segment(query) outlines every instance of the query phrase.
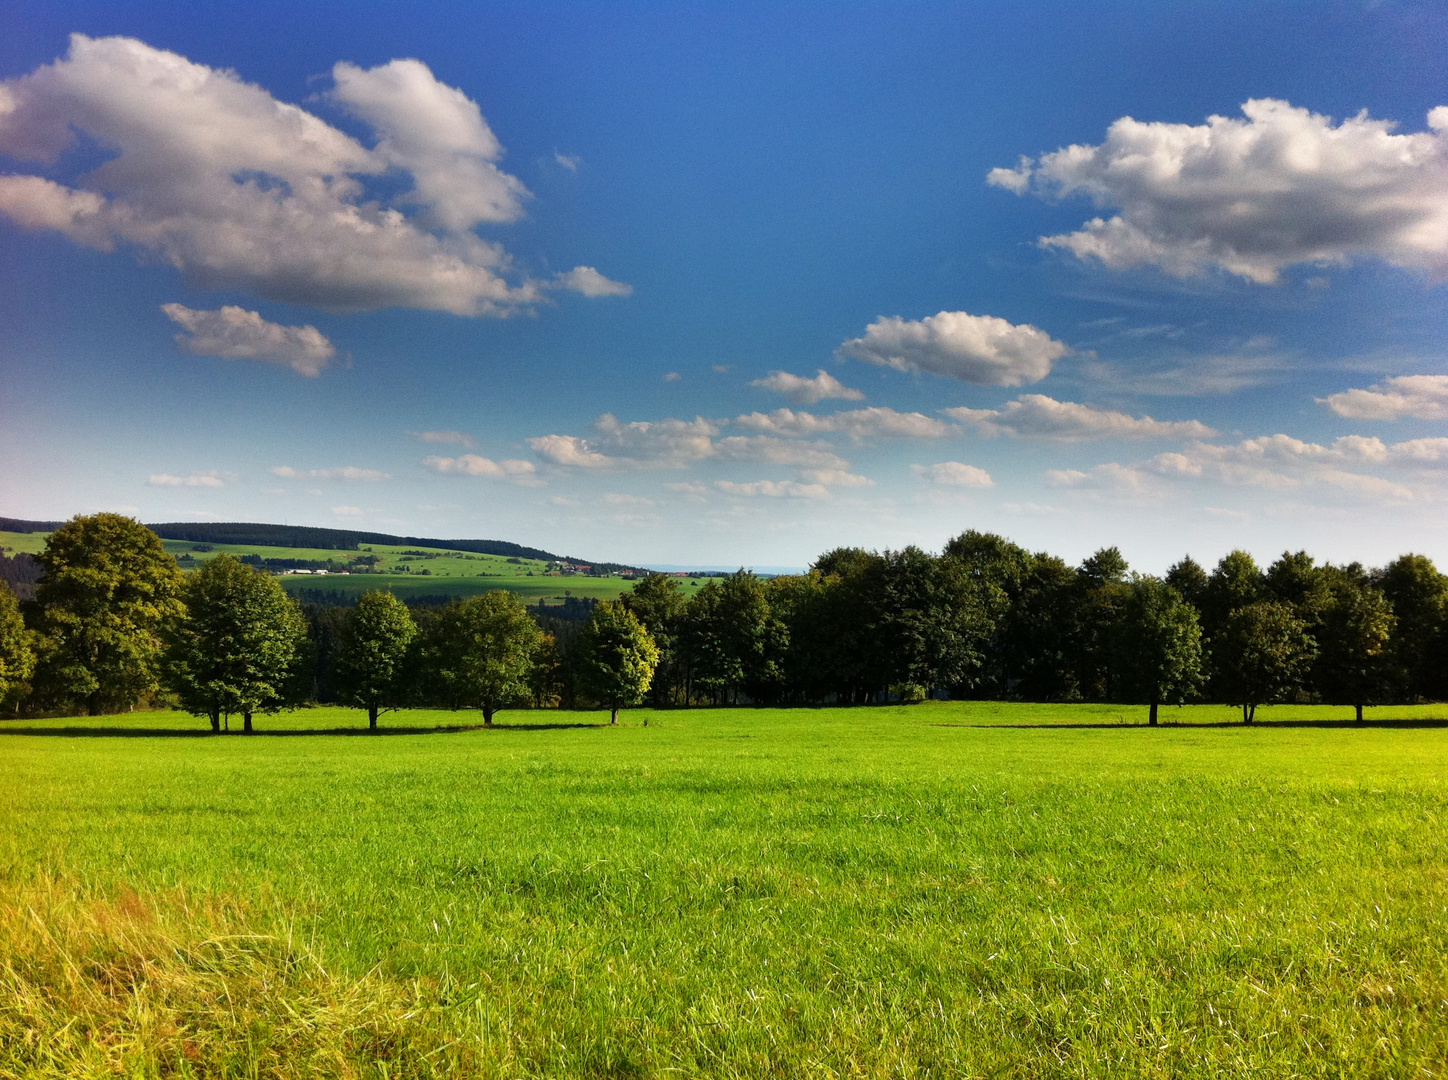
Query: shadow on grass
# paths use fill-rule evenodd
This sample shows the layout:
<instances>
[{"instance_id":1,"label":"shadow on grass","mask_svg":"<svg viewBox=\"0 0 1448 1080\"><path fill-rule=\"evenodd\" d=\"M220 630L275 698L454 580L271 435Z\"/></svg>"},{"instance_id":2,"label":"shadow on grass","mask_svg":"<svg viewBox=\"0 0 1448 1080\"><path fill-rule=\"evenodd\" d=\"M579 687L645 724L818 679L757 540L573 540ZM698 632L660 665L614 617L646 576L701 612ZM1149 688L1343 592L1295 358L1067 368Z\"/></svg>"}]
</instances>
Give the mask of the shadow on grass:
<instances>
[{"instance_id":1,"label":"shadow on grass","mask_svg":"<svg viewBox=\"0 0 1448 1080\"><path fill-rule=\"evenodd\" d=\"M1161 721L1158 727L1186 729L1241 728L1322 728L1363 730L1370 729L1425 729L1448 728L1448 718L1365 719L1362 723L1347 717L1346 719L1261 720L1248 724L1239 720L1227 721ZM1021 730L1042 729L1130 730L1150 727L1146 719L1127 721L1006 723L937 722L930 726Z\"/></svg>"},{"instance_id":2,"label":"shadow on grass","mask_svg":"<svg viewBox=\"0 0 1448 1080\"><path fill-rule=\"evenodd\" d=\"M81 726L55 727L12 726L12 722L0 722L0 736L87 738L180 738L184 739L238 737L257 738L302 737L306 736L361 737L449 734L474 731L521 732L598 728L610 726L605 722L592 723L524 724L495 724L490 728L482 724L380 727L375 730L356 728L256 729L248 735L238 729L217 733L208 729L91 727Z\"/></svg>"}]
</instances>

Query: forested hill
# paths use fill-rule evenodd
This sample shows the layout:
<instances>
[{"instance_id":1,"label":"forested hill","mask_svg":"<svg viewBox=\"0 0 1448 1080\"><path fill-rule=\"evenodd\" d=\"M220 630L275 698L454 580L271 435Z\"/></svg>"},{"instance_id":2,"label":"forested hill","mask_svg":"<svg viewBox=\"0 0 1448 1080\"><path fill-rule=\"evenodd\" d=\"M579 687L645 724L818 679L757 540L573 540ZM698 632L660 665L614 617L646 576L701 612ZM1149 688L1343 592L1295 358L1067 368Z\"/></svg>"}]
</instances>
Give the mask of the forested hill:
<instances>
[{"instance_id":1,"label":"forested hill","mask_svg":"<svg viewBox=\"0 0 1448 1080\"><path fill-rule=\"evenodd\" d=\"M586 562L573 557L561 556L539 549L504 541L472 539L438 539L327 528L256 523L152 523L148 527L164 539L203 543L356 551L362 543L427 548L441 548L475 553L546 561ZM63 523L19 520L0 517L0 531L27 533L53 531Z\"/></svg>"}]
</instances>

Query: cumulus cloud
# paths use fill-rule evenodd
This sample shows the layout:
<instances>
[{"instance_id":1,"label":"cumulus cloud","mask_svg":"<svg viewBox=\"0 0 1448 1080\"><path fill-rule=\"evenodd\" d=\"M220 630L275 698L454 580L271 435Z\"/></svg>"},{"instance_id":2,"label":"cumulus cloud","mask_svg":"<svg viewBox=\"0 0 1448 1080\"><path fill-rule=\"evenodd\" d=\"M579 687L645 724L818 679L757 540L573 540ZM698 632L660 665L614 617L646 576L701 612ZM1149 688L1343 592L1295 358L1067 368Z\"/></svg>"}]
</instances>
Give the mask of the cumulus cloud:
<instances>
[{"instance_id":1,"label":"cumulus cloud","mask_svg":"<svg viewBox=\"0 0 1448 1080\"><path fill-rule=\"evenodd\" d=\"M837 350L837 355L912 373L926 372L980 385L1018 386L1039 381L1049 375L1053 362L1070 352L1070 348L1029 323L1017 325L995 316L978 316L963 312L944 311L916 322L898 317L881 317L867 327L864 336L846 341Z\"/></svg>"},{"instance_id":2,"label":"cumulus cloud","mask_svg":"<svg viewBox=\"0 0 1448 1080\"><path fill-rule=\"evenodd\" d=\"M1366 112L1340 122L1279 100L1256 99L1242 105L1244 119L1211 116L1201 125L1141 122L1126 116L1114 122L1101 145L1074 145L987 175L988 183L1019 194L1029 191L1052 198L1084 194L1099 208L1120 211L1109 218L1095 217L1076 232L1040 238L1043 246L1061 248L1117 269L1152 263L1177 276L1195 275L1212 266L1260 283L1276 283L1283 268L1297 264L1341 264L1370 256L1441 279L1448 274L1448 105L1428 113L1428 131L1394 135L1395 123L1368 118Z\"/></svg>"},{"instance_id":3,"label":"cumulus cloud","mask_svg":"<svg viewBox=\"0 0 1448 1080\"><path fill-rule=\"evenodd\" d=\"M82 135L115 156L69 184L38 175L0 175L0 212L23 228L59 231L77 244L106 251L128 244L144 259L168 263L201 287L236 289L274 300L347 311L399 306L469 315L506 315L535 307L551 288L573 289L590 296L623 295L629 289L584 266L542 283L517 272L503 247L479 238L472 226L508 222L520 217L527 192L519 181L497 167L503 150L473 101L435 78L419 60L396 60L369 70L339 62L327 99L368 125L376 137L372 147L229 71L209 68L131 38L73 35L67 56L0 85L0 154L64 169L66 153ZM390 200L380 199L370 180L408 174L412 185Z\"/></svg>"},{"instance_id":4,"label":"cumulus cloud","mask_svg":"<svg viewBox=\"0 0 1448 1080\"><path fill-rule=\"evenodd\" d=\"M930 465L912 465L911 469L916 475L933 484L944 486L974 488L989 488L995 486L994 480L987 471L978 467L955 461L948 461Z\"/></svg>"},{"instance_id":5,"label":"cumulus cloud","mask_svg":"<svg viewBox=\"0 0 1448 1080\"><path fill-rule=\"evenodd\" d=\"M874 486L875 481L868 477L841 469L809 469L802 471L801 476L807 483L822 485L828 487L857 487Z\"/></svg>"},{"instance_id":6,"label":"cumulus cloud","mask_svg":"<svg viewBox=\"0 0 1448 1080\"><path fill-rule=\"evenodd\" d=\"M337 480L352 482L374 482L390 479L390 475L382 471L354 466L347 466L302 470L283 465L274 467L269 470L273 475L286 479Z\"/></svg>"},{"instance_id":7,"label":"cumulus cloud","mask_svg":"<svg viewBox=\"0 0 1448 1080\"><path fill-rule=\"evenodd\" d=\"M772 371L767 377L752 381L749 385L781 394L796 404L814 404L825 399L864 400L865 395L862 391L846 386L823 369L819 369L814 379L781 371Z\"/></svg>"},{"instance_id":8,"label":"cumulus cloud","mask_svg":"<svg viewBox=\"0 0 1448 1080\"><path fill-rule=\"evenodd\" d=\"M169 474L153 474L148 477L147 485L155 487L191 487L220 488L224 486L227 480L235 478L215 470L194 471L185 476Z\"/></svg>"},{"instance_id":9,"label":"cumulus cloud","mask_svg":"<svg viewBox=\"0 0 1448 1080\"><path fill-rule=\"evenodd\" d=\"M1072 441L1116 439L1208 438L1218 433L1199 421L1158 421L1149 417L1133 417L1125 413L1097 408L1086 404L1058 401L1046 395L1031 394L1022 396L998 409L949 408L941 410L944 415L976 428L985 436L1005 435L1014 437Z\"/></svg>"},{"instance_id":10,"label":"cumulus cloud","mask_svg":"<svg viewBox=\"0 0 1448 1080\"><path fill-rule=\"evenodd\" d=\"M467 433L451 430L431 430L410 433L422 443L464 446L462 447L471 448L475 445L474 437Z\"/></svg>"},{"instance_id":11,"label":"cumulus cloud","mask_svg":"<svg viewBox=\"0 0 1448 1080\"><path fill-rule=\"evenodd\" d=\"M515 459L496 461L474 454L466 454L458 457L429 456L423 460L426 467L439 473L483 477L495 479L505 479L524 486L535 486L543 483L536 475L536 466L530 461Z\"/></svg>"},{"instance_id":12,"label":"cumulus cloud","mask_svg":"<svg viewBox=\"0 0 1448 1080\"><path fill-rule=\"evenodd\" d=\"M633 289L631 285L609 279L592 266L578 266L569 271L557 275L546 287L574 290L589 298L632 295Z\"/></svg>"},{"instance_id":13,"label":"cumulus cloud","mask_svg":"<svg viewBox=\"0 0 1448 1080\"><path fill-rule=\"evenodd\" d=\"M1327 445L1310 442L1280 433L1223 445L1193 441L1176 452L1164 453L1133 465L1110 463L1096 466L1091 471L1057 470L1046 473L1046 482L1053 487L1102 490L1147 490L1166 481L1195 481L1279 491L1323 486L1362 496L1409 502L1419 497L1423 489L1414 487L1413 480L1440 480L1448 467L1448 438L1426 438L1389 445L1374 437L1344 436ZM1389 471L1388 476L1376 475L1374 471Z\"/></svg>"},{"instance_id":14,"label":"cumulus cloud","mask_svg":"<svg viewBox=\"0 0 1448 1080\"><path fill-rule=\"evenodd\" d=\"M160 306L163 312L186 331L174 338L180 348L195 355L214 356L230 359L251 359L287 366L299 374L309 377L318 377L335 354L335 348L328 338L313 326L285 326L267 321L257 312L230 305L211 311L192 309L178 303L170 303Z\"/></svg>"},{"instance_id":15,"label":"cumulus cloud","mask_svg":"<svg viewBox=\"0 0 1448 1080\"><path fill-rule=\"evenodd\" d=\"M735 482L723 480L715 482L715 487L726 494L743 497L792 498L817 499L829 497L829 490L825 485L817 483L804 483L793 481L779 481L765 480L750 482Z\"/></svg>"},{"instance_id":16,"label":"cumulus cloud","mask_svg":"<svg viewBox=\"0 0 1448 1080\"><path fill-rule=\"evenodd\" d=\"M717 456L723 460L833 470L847 469L848 462L835 453L832 445L822 442L805 442L768 435L752 436L731 436L720 439L715 444Z\"/></svg>"},{"instance_id":17,"label":"cumulus cloud","mask_svg":"<svg viewBox=\"0 0 1448 1080\"><path fill-rule=\"evenodd\" d=\"M1317 400L1339 416L1352 419L1391 421L1409 417L1432 420L1448 419L1448 376L1438 375L1395 376L1367 389L1351 389Z\"/></svg>"},{"instance_id":18,"label":"cumulus cloud","mask_svg":"<svg viewBox=\"0 0 1448 1080\"><path fill-rule=\"evenodd\" d=\"M363 510L359 507L351 505L344 505L340 506L335 506L331 508L332 513L339 516L355 517L363 514Z\"/></svg>"},{"instance_id":19,"label":"cumulus cloud","mask_svg":"<svg viewBox=\"0 0 1448 1080\"><path fill-rule=\"evenodd\" d=\"M938 439L959 435L958 429L944 422L920 413L901 413L887 407L870 407L822 416L813 413L782 408L769 413L756 412L739 416L733 422L734 426L747 430L795 438L834 433L845 434L856 440L893 438L906 439Z\"/></svg>"},{"instance_id":20,"label":"cumulus cloud","mask_svg":"<svg viewBox=\"0 0 1448 1080\"><path fill-rule=\"evenodd\" d=\"M682 375L678 372L668 372L663 377L663 381L668 382L677 382L682 380Z\"/></svg>"},{"instance_id":21,"label":"cumulus cloud","mask_svg":"<svg viewBox=\"0 0 1448 1080\"><path fill-rule=\"evenodd\" d=\"M529 446L547 461L558 465L589 468L682 468L715 455L713 437L720 432L715 424L698 416L692 421L672 419L623 423L611 414L604 414L593 423L594 434L587 437L554 434L528 439Z\"/></svg>"}]
</instances>

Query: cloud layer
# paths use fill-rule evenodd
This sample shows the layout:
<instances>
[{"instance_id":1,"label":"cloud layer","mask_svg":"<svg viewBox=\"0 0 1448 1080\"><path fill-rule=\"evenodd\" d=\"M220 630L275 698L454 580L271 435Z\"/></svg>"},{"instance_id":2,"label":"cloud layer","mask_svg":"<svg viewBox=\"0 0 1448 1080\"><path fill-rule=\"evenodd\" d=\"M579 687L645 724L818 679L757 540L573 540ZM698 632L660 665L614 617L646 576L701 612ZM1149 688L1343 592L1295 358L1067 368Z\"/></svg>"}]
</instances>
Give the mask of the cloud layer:
<instances>
[{"instance_id":1,"label":"cloud layer","mask_svg":"<svg viewBox=\"0 0 1448 1080\"><path fill-rule=\"evenodd\" d=\"M772 371L767 377L752 381L750 386L781 394L796 404L814 404L827 399L854 400L865 400L865 395L862 391L846 386L823 369L819 369L814 379L781 371Z\"/></svg>"},{"instance_id":2,"label":"cloud layer","mask_svg":"<svg viewBox=\"0 0 1448 1080\"><path fill-rule=\"evenodd\" d=\"M847 341L837 348L837 355L912 373L926 372L979 385L1017 386L1040 381L1050 373L1053 362L1071 351L1068 346L1029 324L1016 325L997 317L945 311L915 322L898 317L882 317L867 327L864 336Z\"/></svg>"},{"instance_id":3,"label":"cloud layer","mask_svg":"<svg viewBox=\"0 0 1448 1080\"><path fill-rule=\"evenodd\" d=\"M399 306L473 315L506 315L533 307L554 287L594 295L620 295L629 289L584 266L543 282L516 273L505 250L471 232L473 225L516 220L528 195L521 182L497 168L503 150L473 101L439 81L417 60L398 60L367 70L342 62L333 69L334 89L323 97L371 127L377 142L370 148L309 112L276 99L261 87L134 39L73 36L67 57L0 85L0 154L63 168L79 132L115 156L69 186L39 175L0 175L0 212L23 228L59 231L78 244L102 250L130 244L147 260L169 263L201 287L235 289L273 300L347 311ZM368 183L401 173L411 177L411 187L388 201L380 198Z\"/></svg>"},{"instance_id":4,"label":"cloud layer","mask_svg":"<svg viewBox=\"0 0 1448 1080\"><path fill-rule=\"evenodd\" d=\"M425 466L439 473L471 476L510 480L523 486L535 486L543 483L536 476L536 467L531 461L516 459L496 461L474 454L467 454L452 458L432 455L424 459Z\"/></svg>"},{"instance_id":5,"label":"cloud layer","mask_svg":"<svg viewBox=\"0 0 1448 1080\"><path fill-rule=\"evenodd\" d=\"M1336 414L1344 418L1389 421L1410 418L1435 420L1448 419L1448 376L1437 375L1396 376L1367 389L1352 389L1317 400Z\"/></svg>"},{"instance_id":6,"label":"cloud layer","mask_svg":"<svg viewBox=\"0 0 1448 1080\"><path fill-rule=\"evenodd\" d=\"M987 471L976 466L954 461L948 461L930 465L912 465L911 470L917 475L931 483L939 486L972 488L981 489L995 487L995 482Z\"/></svg>"},{"instance_id":7,"label":"cloud layer","mask_svg":"<svg viewBox=\"0 0 1448 1080\"><path fill-rule=\"evenodd\" d=\"M352 466L346 466L301 470L284 465L273 467L269 470L272 474L285 479L296 479L356 482L375 482L390 479L390 475L379 470Z\"/></svg>"},{"instance_id":8,"label":"cloud layer","mask_svg":"<svg viewBox=\"0 0 1448 1080\"><path fill-rule=\"evenodd\" d=\"M1126 116L1112 123L1102 145L1073 145L1011 168L991 170L987 182L1019 194L1029 191L1052 198L1081 194L1118 214L1090 219L1078 232L1042 237L1040 242L1119 269L1151 263L1177 276L1194 275L1212 266L1261 283L1274 283L1283 268L1300 263L1345 263L1368 256L1442 278L1448 274L1448 105L1428 113L1428 131L1394 135L1395 124L1359 114L1340 123L1280 100L1254 99L1241 106L1244 119L1212 116L1202 125L1141 122Z\"/></svg>"},{"instance_id":9,"label":"cloud layer","mask_svg":"<svg viewBox=\"0 0 1448 1080\"><path fill-rule=\"evenodd\" d=\"M1031 394L1022 396L996 410L959 407L941 410L943 414L977 428L981 434L1068 441L1082 441L1103 439L1206 438L1217 434L1213 429L1198 421L1158 421L1148 417L1133 417L1124 413L1096 408L1085 404L1058 401L1045 395Z\"/></svg>"},{"instance_id":10,"label":"cloud layer","mask_svg":"<svg viewBox=\"0 0 1448 1080\"><path fill-rule=\"evenodd\" d=\"M182 350L198 355L221 357L227 359L251 359L286 366L305 377L318 377L337 352L330 340L313 326L285 326L267 321L257 312L230 305L211 311L192 309L178 303L167 303L160 308L172 321L183 327L186 333L176 335L176 342Z\"/></svg>"}]
</instances>

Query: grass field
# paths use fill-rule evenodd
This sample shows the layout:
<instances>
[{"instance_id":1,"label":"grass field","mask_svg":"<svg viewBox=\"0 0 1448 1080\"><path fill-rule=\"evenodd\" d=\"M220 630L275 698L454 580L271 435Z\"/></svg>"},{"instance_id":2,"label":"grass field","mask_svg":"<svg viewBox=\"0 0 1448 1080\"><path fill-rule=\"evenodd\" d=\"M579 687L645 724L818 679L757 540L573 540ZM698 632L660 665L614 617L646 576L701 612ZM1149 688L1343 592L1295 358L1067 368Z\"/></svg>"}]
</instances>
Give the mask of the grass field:
<instances>
[{"instance_id":1,"label":"grass field","mask_svg":"<svg viewBox=\"0 0 1448 1080\"><path fill-rule=\"evenodd\" d=\"M222 552L273 559L350 562L362 556L377 555L379 572L319 575L282 575L281 580L289 590L316 589L352 596L373 589L389 589L403 598L426 595L471 596L498 588L513 592L528 602L560 603L569 596L612 600L633 587L631 581L617 577L545 576L546 562L523 559L510 563L506 557L452 550L369 544L356 551L250 545L200 544L187 541L164 540L164 547L187 568L198 566ZM37 554L42 550L47 534L0 532L0 552ZM679 579L685 595L692 595L703 583L701 579Z\"/></svg>"},{"instance_id":2,"label":"grass field","mask_svg":"<svg viewBox=\"0 0 1448 1080\"><path fill-rule=\"evenodd\" d=\"M617 729L601 713L505 712L498 730L461 729L475 714L414 712L386 716L387 734L365 737L361 713L319 708L260 720L261 736L209 737L196 719L169 714L0 723L0 1076L1221 1076L1433 1076L1448 1068L1448 734L1443 707L1374 711L1360 728L1336 710L1265 708L1254 729L1231 724L1230 708L1172 709L1158 730L1119 707L934 703L913 708L628 712Z\"/></svg>"}]
</instances>

